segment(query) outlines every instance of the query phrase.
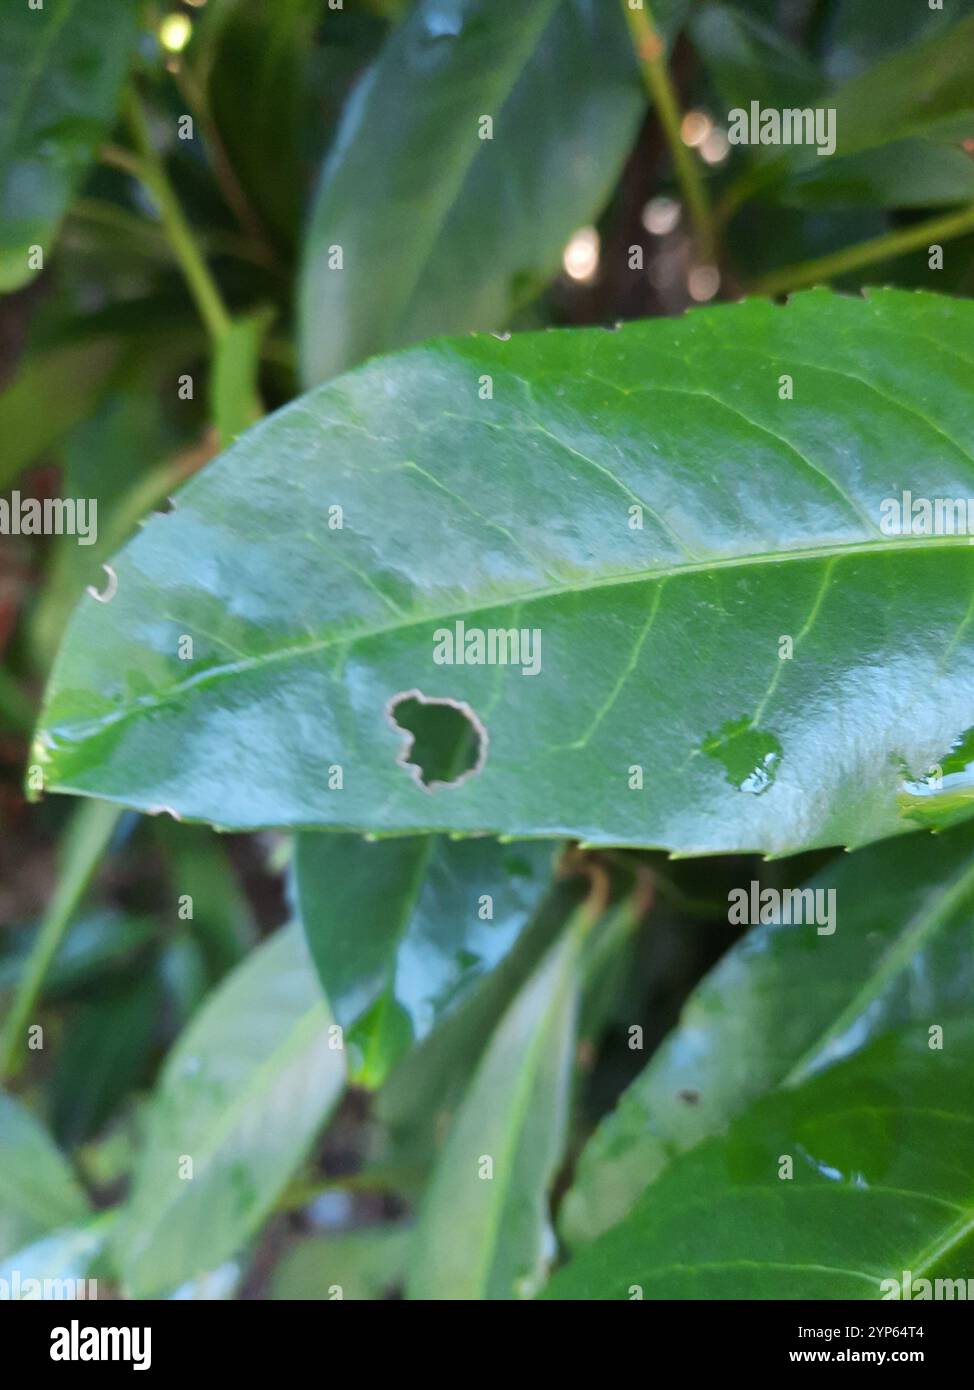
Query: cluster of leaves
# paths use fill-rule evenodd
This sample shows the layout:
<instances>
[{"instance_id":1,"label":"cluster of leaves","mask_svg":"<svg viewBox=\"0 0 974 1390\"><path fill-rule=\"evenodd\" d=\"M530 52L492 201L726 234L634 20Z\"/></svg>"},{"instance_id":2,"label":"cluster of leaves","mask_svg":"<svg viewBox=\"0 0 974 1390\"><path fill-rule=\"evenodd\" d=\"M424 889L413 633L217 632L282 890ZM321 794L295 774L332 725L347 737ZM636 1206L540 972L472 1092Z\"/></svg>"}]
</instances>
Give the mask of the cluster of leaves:
<instances>
[{"instance_id":1,"label":"cluster of leaves","mask_svg":"<svg viewBox=\"0 0 974 1390\"><path fill-rule=\"evenodd\" d=\"M5 537L0 582L2 800L0 990L0 1279L99 1277L130 1297L383 1297L877 1297L887 1277L973 1274L972 1255L974 792L974 559L967 535L888 536L879 525L884 498L974 496L974 71L974 3L832 0L633 4L621 0L195 0L171 12L148 0L51 0L11 9L0 67L0 282L6 301L0 486L97 501L97 539ZM836 111L836 154L801 147L732 147L705 164L681 141L672 72L684 101L724 124L733 106L819 106ZM728 921L728 891L749 884L836 894L838 930ZM540 633L541 669L433 662L433 635L457 624ZM571 235L597 224L603 253L592 283L574 287L558 270ZM681 200L682 218L660 236L639 209L659 197ZM727 302L670 319L693 298L701 265ZM822 283L782 307L766 296Z\"/></svg>"}]
</instances>

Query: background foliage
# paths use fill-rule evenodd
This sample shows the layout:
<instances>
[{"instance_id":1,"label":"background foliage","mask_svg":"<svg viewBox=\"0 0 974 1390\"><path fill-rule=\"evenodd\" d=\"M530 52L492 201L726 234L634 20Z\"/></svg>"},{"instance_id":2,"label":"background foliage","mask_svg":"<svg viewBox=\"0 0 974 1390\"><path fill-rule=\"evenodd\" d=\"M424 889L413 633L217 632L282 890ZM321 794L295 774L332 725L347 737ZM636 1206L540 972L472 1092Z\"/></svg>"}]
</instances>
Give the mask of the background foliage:
<instances>
[{"instance_id":1,"label":"background foliage","mask_svg":"<svg viewBox=\"0 0 974 1390\"><path fill-rule=\"evenodd\" d=\"M624 0L47 0L41 11L7 0L0 66L0 492L97 499L98 538L0 536L0 1277L93 1277L122 1297L259 1298L874 1297L891 1275L972 1277L972 953L971 552L966 542L878 548L874 509L885 495L972 496L974 316L974 3L915 0L668 0L634 9ZM509 627L541 591L546 677L451 671L451 692L483 713L493 742L480 776L432 797L394 765L398 737L371 697L416 684L416 623L460 611ZM837 150L727 145L728 110L751 102L835 108ZM837 891L839 930L729 922L728 890L751 882ZM472 762L469 731L416 708L416 749L447 778ZM338 493L371 524L322 559L328 507ZM781 675L778 633L795 632L801 659ZM198 646L190 678L172 655L187 630ZM357 771L339 798L325 790L335 762ZM643 799L626 789L627 767L650 769ZM496 386L489 423L478 409L484 373ZM793 402L768 384L801 373ZM633 503L647 508L642 532L625 527ZM780 1155L795 1155L795 1181L778 1179Z\"/></svg>"}]
</instances>

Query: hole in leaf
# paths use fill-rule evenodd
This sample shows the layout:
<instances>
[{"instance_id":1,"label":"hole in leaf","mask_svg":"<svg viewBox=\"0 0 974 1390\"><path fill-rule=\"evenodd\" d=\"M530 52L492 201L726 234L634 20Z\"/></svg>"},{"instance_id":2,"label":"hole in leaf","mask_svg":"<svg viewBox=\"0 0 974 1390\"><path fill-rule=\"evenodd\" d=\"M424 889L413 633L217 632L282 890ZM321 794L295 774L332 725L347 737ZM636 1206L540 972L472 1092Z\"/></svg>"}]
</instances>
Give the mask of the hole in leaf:
<instances>
[{"instance_id":1,"label":"hole in leaf","mask_svg":"<svg viewBox=\"0 0 974 1390\"><path fill-rule=\"evenodd\" d=\"M484 764L488 741L487 730L469 705L447 697L428 697L418 690L412 690L393 697L387 708L390 720L394 727L408 737L396 761L422 786L431 792L439 787L452 788L478 773Z\"/></svg>"}]
</instances>

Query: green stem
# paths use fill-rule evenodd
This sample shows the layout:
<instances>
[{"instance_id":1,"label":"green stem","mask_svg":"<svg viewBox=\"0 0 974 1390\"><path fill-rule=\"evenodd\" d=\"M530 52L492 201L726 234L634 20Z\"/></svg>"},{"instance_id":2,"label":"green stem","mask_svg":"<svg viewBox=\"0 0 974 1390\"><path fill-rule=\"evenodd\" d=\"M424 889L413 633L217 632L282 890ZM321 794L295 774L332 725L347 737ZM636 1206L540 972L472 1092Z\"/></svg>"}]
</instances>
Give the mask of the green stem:
<instances>
[{"instance_id":1,"label":"green stem","mask_svg":"<svg viewBox=\"0 0 974 1390\"><path fill-rule=\"evenodd\" d=\"M75 812L66 843L64 869L38 932L0 1035L0 1080L11 1077L19 1068L25 1057L25 1028L38 1000L50 965L73 915L107 847L121 812L114 804L91 800L83 803Z\"/></svg>"},{"instance_id":2,"label":"green stem","mask_svg":"<svg viewBox=\"0 0 974 1390\"><path fill-rule=\"evenodd\" d=\"M874 238L834 253L773 272L757 281L751 288L754 293L774 296L826 281L843 274L898 256L925 246L948 240L974 230L974 206Z\"/></svg>"},{"instance_id":3,"label":"green stem","mask_svg":"<svg viewBox=\"0 0 974 1390\"><path fill-rule=\"evenodd\" d=\"M708 193L697 162L682 138L681 129L682 120L678 97L665 62L665 45L653 19L648 0L643 0L642 8L632 9L628 0L621 0L645 86L658 112L670 150L677 178L695 229L698 253L705 263L714 263L716 251L715 226Z\"/></svg>"},{"instance_id":4,"label":"green stem","mask_svg":"<svg viewBox=\"0 0 974 1390\"><path fill-rule=\"evenodd\" d=\"M134 90L130 93L126 113L140 161L139 172L142 180L156 201L167 237L207 330L214 341L221 339L230 328L231 319L195 239L193 231L184 215L161 158L153 143L145 113Z\"/></svg>"}]
</instances>

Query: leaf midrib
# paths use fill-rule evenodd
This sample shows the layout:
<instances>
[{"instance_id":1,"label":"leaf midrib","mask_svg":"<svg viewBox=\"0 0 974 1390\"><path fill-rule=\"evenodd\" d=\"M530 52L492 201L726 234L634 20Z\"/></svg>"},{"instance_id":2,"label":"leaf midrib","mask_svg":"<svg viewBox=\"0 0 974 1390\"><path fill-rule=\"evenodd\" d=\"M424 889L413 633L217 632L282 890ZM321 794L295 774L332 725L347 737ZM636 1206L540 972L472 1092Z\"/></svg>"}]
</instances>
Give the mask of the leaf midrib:
<instances>
[{"instance_id":1,"label":"leaf midrib","mask_svg":"<svg viewBox=\"0 0 974 1390\"><path fill-rule=\"evenodd\" d=\"M900 553L910 550L970 550L971 536L904 537L852 542L686 561L666 567L596 576L587 580L501 596L486 595L475 604L420 614L402 621L331 635L249 656L241 660L207 668L160 693L148 695L92 720L73 723L68 726L77 738L87 738L128 719L174 703L182 694L236 675L282 662L301 659L336 646L346 646L422 625L561 596L635 584L646 584L684 575L773 564L798 564L831 557L852 558ZM50 710L44 709L43 725Z\"/></svg>"}]
</instances>

